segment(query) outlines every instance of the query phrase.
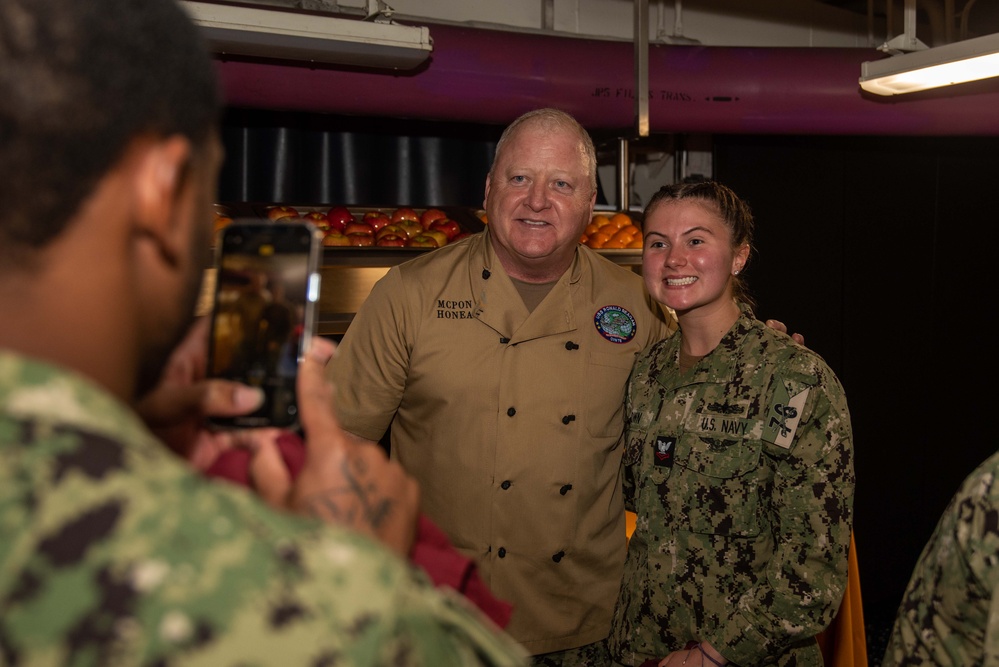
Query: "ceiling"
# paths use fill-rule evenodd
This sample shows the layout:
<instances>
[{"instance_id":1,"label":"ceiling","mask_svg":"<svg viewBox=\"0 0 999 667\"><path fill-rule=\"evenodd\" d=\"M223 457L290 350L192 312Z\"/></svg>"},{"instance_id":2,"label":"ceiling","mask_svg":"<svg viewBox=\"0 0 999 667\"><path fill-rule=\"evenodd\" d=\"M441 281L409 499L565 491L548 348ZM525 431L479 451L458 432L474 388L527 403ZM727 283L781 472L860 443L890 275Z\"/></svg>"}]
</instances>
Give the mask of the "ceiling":
<instances>
[{"instance_id":1,"label":"ceiling","mask_svg":"<svg viewBox=\"0 0 999 667\"><path fill-rule=\"evenodd\" d=\"M995 0L917 0L917 35L920 40L931 46L952 41L990 34L999 33L999 3ZM885 20L890 10L895 28L892 34L900 34L903 30L905 0L818 0L822 3L865 16L870 12L877 20ZM948 40L946 33L948 4L953 6L950 22L954 32Z\"/></svg>"}]
</instances>

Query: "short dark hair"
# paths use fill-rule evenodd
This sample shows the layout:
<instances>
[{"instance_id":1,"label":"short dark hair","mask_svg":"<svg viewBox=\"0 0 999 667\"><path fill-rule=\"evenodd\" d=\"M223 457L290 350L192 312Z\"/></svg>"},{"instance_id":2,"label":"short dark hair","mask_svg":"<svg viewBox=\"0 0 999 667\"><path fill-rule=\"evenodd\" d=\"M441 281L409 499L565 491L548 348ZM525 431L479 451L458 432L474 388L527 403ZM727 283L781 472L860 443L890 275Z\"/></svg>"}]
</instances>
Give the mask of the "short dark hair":
<instances>
[{"instance_id":1,"label":"short dark hair","mask_svg":"<svg viewBox=\"0 0 999 667\"><path fill-rule=\"evenodd\" d=\"M655 193L646 206L643 215L643 220L648 218L656 208L666 203L687 200L695 200L707 205L714 209L731 233L733 248L746 244L750 250L750 255L755 251L753 246L755 222L750 206L728 187L714 180L698 178L663 186ZM733 277L734 297L752 307L756 306L749 292L748 286L741 275L737 275ZM746 265L751 257L747 256Z\"/></svg>"},{"instance_id":2,"label":"short dark hair","mask_svg":"<svg viewBox=\"0 0 999 667\"><path fill-rule=\"evenodd\" d=\"M120 159L131 140L143 135L162 137L178 134L189 138L196 149L204 148L218 126L221 104L216 74L201 34L175 0L1 0L0 5L0 259L24 259L25 252L44 246L58 235L102 177Z\"/></svg>"}]
</instances>

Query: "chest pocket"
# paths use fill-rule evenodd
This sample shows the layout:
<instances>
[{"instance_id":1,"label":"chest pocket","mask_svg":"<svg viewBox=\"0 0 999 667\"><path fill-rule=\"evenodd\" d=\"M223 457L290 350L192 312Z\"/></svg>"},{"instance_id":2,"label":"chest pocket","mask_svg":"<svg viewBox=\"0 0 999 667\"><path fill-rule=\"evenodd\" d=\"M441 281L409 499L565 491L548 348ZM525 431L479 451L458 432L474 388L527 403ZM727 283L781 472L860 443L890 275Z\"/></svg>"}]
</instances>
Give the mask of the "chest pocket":
<instances>
[{"instance_id":1,"label":"chest pocket","mask_svg":"<svg viewBox=\"0 0 999 667\"><path fill-rule=\"evenodd\" d=\"M635 355L623 350L616 353L591 352L588 357L582 399L585 410L587 430L592 437L602 438L607 437L620 438L623 428L623 407L626 385L634 363Z\"/></svg>"},{"instance_id":2,"label":"chest pocket","mask_svg":"<svg viewBox=\"0 0 999 667\"><path fill-rule=\"evenodd\" d=\"M745 435L698 431L696 426L681 437L677 445L675 468L668 482L669 492L676 504L679 523L693 533L722 535L736 537L754 537L761 532L762 495L766 493L767 481L762 463L762 443L758 438Z\"/></svg>"}]
</instances>

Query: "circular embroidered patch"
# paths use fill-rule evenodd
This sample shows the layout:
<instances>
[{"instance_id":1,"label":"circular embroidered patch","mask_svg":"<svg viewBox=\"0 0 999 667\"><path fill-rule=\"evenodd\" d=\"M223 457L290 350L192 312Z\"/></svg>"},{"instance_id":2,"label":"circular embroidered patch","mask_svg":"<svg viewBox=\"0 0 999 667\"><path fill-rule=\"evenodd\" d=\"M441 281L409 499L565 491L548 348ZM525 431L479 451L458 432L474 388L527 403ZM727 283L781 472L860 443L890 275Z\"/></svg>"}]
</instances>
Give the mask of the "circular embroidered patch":
<instances>
[{"instance_id":1,"label":"circular embroidered patch","mask_svg":"<svg viewBox=\"0 0 999 667\"><path fill-rule=\"evenodd\" d=\"M631 340L635 335L637 326L635 319L630 312L620 306L609 305L601 308L594 314L594 324L598 332L606 339L614 343L625 343Z\"/></svg>"}]
</instances>

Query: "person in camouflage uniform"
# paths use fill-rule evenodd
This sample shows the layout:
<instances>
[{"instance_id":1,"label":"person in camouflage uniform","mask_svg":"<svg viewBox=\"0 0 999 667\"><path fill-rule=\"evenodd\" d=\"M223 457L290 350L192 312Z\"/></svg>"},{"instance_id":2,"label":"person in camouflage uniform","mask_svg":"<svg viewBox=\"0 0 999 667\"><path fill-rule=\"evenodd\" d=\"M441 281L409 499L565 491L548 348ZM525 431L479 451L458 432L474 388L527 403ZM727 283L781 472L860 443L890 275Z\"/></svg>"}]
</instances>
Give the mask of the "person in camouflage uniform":
<instances>
[{"instance_id":1,"label":"person in camouflage uniform","mask_svg":"<svg viewBox=\"0 0 999 667\"><path fill-rule=\"evenodd\" d=\"M521 651L456 593L437 592L421 574L380 546L356 532L273 511L237 486L203 479L159 443L127 407L85 377L16 353L0 350L0 496L0 665L211 665L520 665Z\"/></svg>"},{"instance_id":2,"label":"person in camouflage uniform","mask_svg":"<svg viewBox=\"0 0 999 667\"><path fill-rule=\"evenodd\" d=\"M663 665L822 665L822 658L814 637L832 621L845 592L854 484L851 425L844 389L820 356L756 320L739 274L750 257L753 220L748 207L728 187L712 182L665 186L649 201L644 220L643 274L652 296L676 312L681 329L640 356L629 381L624 466L625 504L637 514L609 643L612 655L619 664L636 665L648 659Z\"/></svg>"},{"instance_id":3,"label":"person in camouflage uniform","mask_svg":"<svg viewBox=\"0 0 999 667\"><path fill-rule=\"evenodd\" d=\"M999 530L999 453L995 453L967 477L951 500L917 562L901 602L884 657L883 667L926 665L941 666L999 665Z\"/></svg>"},{"instance_id":4,"label":"person in camouflage uniform","mask_svg":"<svg viewBox=\"0 0 999 667\"><path fill-rule=\"evenodd\" d=\"M210 246L212 198L222 156L218 137L219 95L211 61L196 29L174 0L5 0L0 5L0 390L0 666L51 665L521 665L526 653L461 596L434 588L426 575L401 557L412 542L417 510L409 479L376 448L353 446L330 409L332 390L322 375L333 344L318 339L302 365L298 389L308 457L283 506L342 521L352 529L273 509L247 490L204 477L148 429L186 426L187 407L248 412L259 404L259 394L240 402L245 389L219 381L162 390L165 364L190 326ZM244 436L187 431L200 451ZM401 520L398 540L384 531Z\"/></svg>"}]
</instances>

